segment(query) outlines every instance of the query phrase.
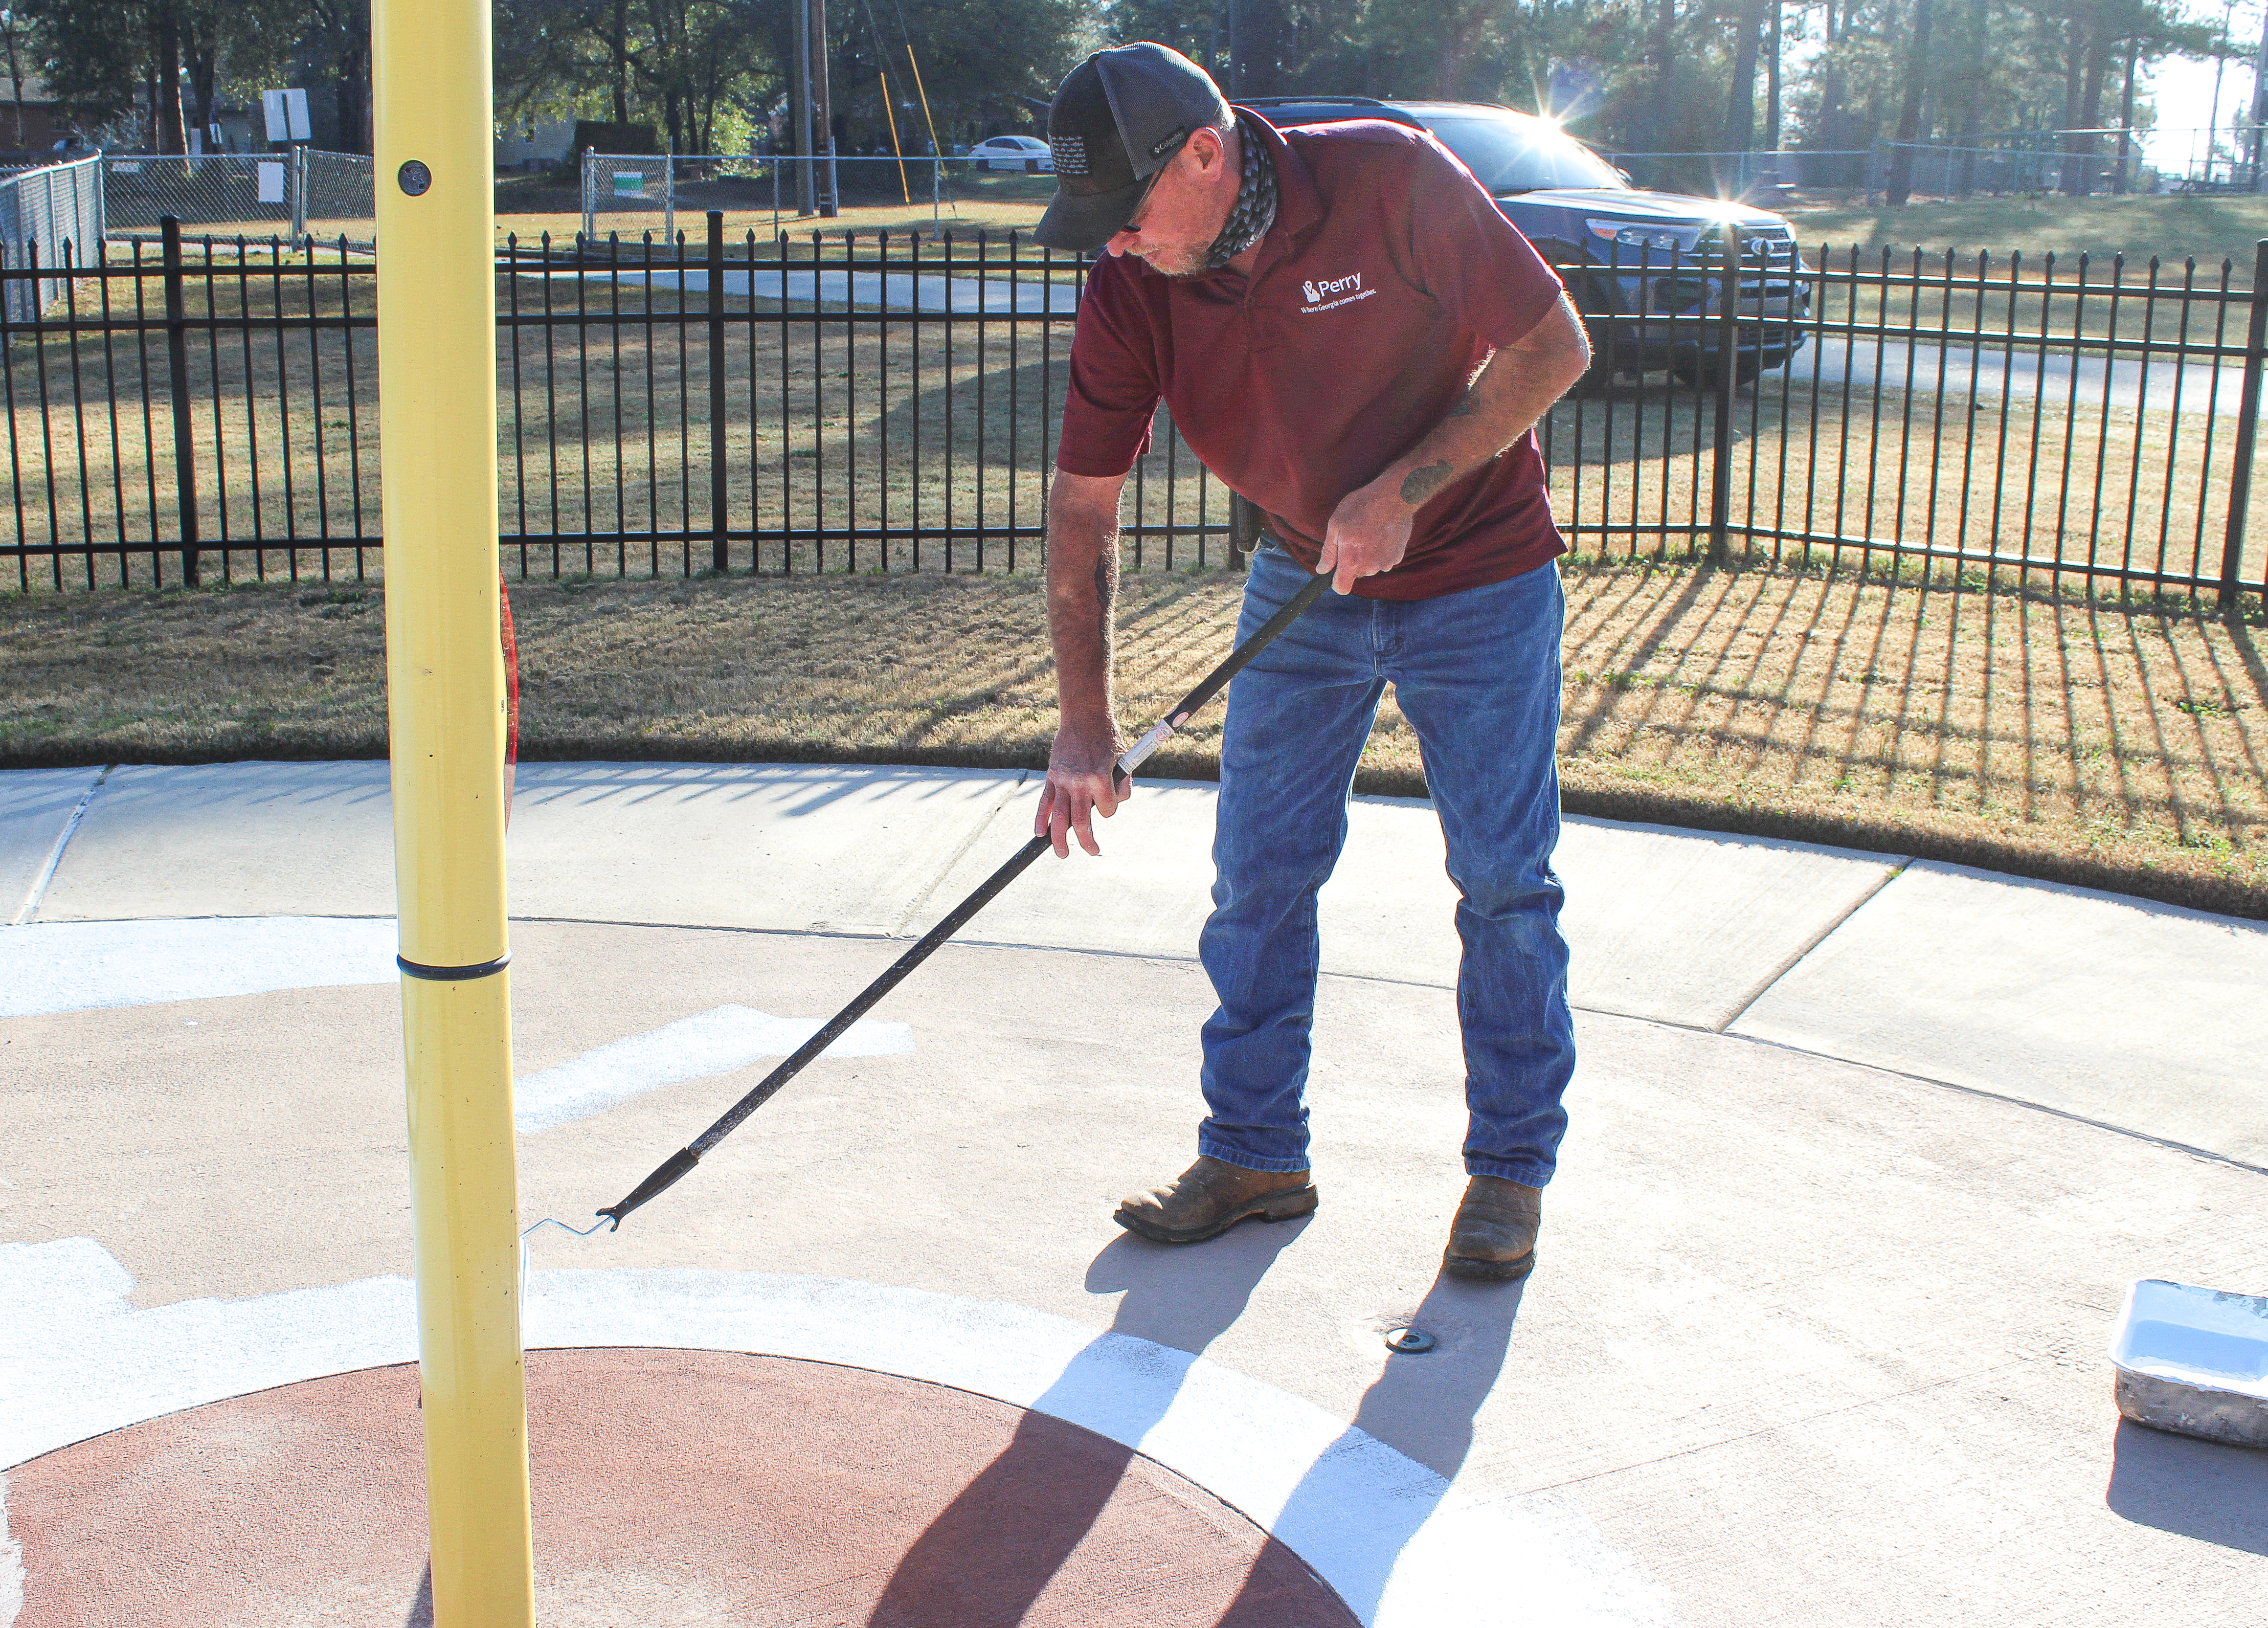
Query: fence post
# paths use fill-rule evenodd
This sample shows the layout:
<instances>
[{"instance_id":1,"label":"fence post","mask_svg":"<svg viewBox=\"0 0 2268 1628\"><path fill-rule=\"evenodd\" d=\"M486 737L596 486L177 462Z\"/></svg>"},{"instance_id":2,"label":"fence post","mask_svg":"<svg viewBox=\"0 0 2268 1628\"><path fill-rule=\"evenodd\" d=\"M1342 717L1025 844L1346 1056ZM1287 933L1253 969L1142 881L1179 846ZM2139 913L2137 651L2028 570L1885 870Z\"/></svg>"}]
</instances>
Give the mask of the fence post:
<instances>
[{"instance_id":1,"label":"fence post","mask_svg":"<svg viewBox=\"0 0 2268 1628\"><path fill-rule=\"evenodd\" d=\"M2242 395L2231 469L2229 500L2217 604L2222 612L2236 609L2262 391L2264 345L2268 345L2268 238L2257 242Z\"/></svg>"},{"instance_id":2,"label":"fence post","mask_svg":"<svg viewBox=\"0 0 2268 1628\"><path fill-rule=\"evenodd\" d=\"M294 249L299 249L306 246L308 149L305 143L292 145L289 173L291 189L291 230Z\"/></svg>"},{"instance_id":3,"label":"fence post","mask_svg":"<svg viewBox=\"0 0 2268 1628\"><path fill-rule=\"evenodd\" d=\"M1725 228L1720 269L1722 291L1714 376L1716 399L1713 427L1709 558L1716 564L1727 560L1733 440L1732 432L1733 410L1739 369L1737 312L1738 254L1737 228L1728 224ZM1709 379L1705 340L1699 377Z\"/></svg>"},{"instance_id":4,"label":"fence post","mask_svg":"<svg viewBox=\"0 0 2268 1628\"><path fill-rule=\"evenodd\" d=\"M582 210L582 237L586 245L595 239L595 200L594 180L596 173L596 157L594 148L585 146L580 157Z\"/></svg>"},{"instance_id":5,"label":"fence post","mask_svg":"<svg viewBox=\"0 0 2268 1628\"><path fill-rule=\"evenodd\" d=\"M180 217L166 214L160 220L175 464L182 578L186 586L195 586L199 581L199 521L188 378L185 288Z\"/></svg>"},{"instance_id":6,"label":"fence post","mask_svg":"<svg viewBox=\"0 0 2268 1628\"><path fill-rule=\"evenodd\" d=\"M1880 147L1878 143L1871 143L1867 155L1866 188L1866 207L1874 207L1878 188L1879 162Z\"/></svg>"},{"instance_id":7,"label":"fence post","mask_svg":"<svg viewBox=\"0 0 2268 1628\"><path fill-rule=\"evenodd\" d=\"M727 481L725 422L726 379L725 376L724 216L719 210L707 211L709 437L712 570L720 574L727 570Z\"/></svg>"}]
</instances>

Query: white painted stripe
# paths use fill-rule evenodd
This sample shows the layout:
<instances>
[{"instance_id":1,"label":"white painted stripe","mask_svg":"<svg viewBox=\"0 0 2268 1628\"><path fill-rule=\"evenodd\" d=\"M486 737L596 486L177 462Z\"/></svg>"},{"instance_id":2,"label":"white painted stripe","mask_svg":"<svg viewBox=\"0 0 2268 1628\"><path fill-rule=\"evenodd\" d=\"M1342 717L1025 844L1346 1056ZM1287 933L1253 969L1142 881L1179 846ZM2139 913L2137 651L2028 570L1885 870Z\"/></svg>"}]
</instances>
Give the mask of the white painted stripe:
<instances>
[{"instance_id":1,"label":"white painted stripe","mask_svg":"<svg viewBox=\"0 0 2268 1628\"><path fill-rule=\"evenodd\" d=\"M1141 1451L1241 1509L1310 1564L1372 1627L1651 1628L1672 1620L1667 1595L1565 1501L1548 1493L1493 1501L1459 1492L1432 1471L1304 1400L1191 1354L1018 1306L828 1278L754 1273L612 1270L537 1271L528 1285L526 1336L532 1347L616 1345L739 1351L839 1363L957 1387L1062 1418ZM271 1387L416 1358L414 1292L407 1279L391 1277L228 1302L204 1299L144 1310L130 1305L131 1278L95 1240L0 1245L0 1468L172 1411Z\"/></svg>"},{"instance_id":2,"label":"white painted stripe","mask_svg":"<svg viewBox=\"0 0 2268 1628\"><path fill-rule=\"evenodd\" d=\"M291 989L394 983L397 926L391 918L262 917L35 924L0 934L0 1018L225 997Z\"/></svg>"},{"instance_id":3,"label":"white painted stripe","mask_svg":"<svg viewBox=\"0 0 2268 1628\"><path fill-rule=\"evenodd\" d=\"M593 1116L619 1102L666 1085L733 1072L765 1057L789 1056L819 1030L826 1019L777 1018L744 1006L726 1005L593 1050L565 1064L526 1077L515 1084L516 1127L522 1135L549 1130ZM824 1057L902 1055L914 1050L910 1029L905 1023L861 1020L826 1049Z\"/></svg>"}]
</instances>

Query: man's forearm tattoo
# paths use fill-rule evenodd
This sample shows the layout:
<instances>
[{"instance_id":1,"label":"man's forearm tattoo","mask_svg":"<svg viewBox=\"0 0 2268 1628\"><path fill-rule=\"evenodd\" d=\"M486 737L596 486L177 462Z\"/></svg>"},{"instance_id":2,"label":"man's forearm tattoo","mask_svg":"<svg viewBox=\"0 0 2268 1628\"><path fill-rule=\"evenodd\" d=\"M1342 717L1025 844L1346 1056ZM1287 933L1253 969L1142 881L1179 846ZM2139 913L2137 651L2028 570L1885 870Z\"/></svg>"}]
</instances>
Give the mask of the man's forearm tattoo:
<instances>
[{"instance_id":1,"label":"man's forearm tattoo","mask_svg":"<svg viewBox=\"0 0 2268 1628\"><path fill-rule=\"evenodd\" d=\"M1401 485L1399 496L1403 504L1415 507L1422 504L1450 477L1451 467L1447 461L1440 461L1411 470Z\"/></svg>"},{"instance_id":2,"label":"man's forearm tattoo","mask_svg":"<svg viewBox=\"0 0 2268 1628\"><path fill-rule=\"evenodd\" d=\"M1107 647L1108 640L1111 603L1113 588L1111 562L1107 555L1098 555L1094 570L1094 585L1095 592L1098 640Z\"/></svg>"},{"instance_id":3,"label":"man's forearm tattoo","mask_svg":"<svg viewBox=\"0 0 2268 1628\"><path fill-rule=\"evenodd\" d=\"M1474 410L1474 389L1469 387L1451 405L1445 416L1460 417L1469 416Z\"/></svg>"}]
</instances>

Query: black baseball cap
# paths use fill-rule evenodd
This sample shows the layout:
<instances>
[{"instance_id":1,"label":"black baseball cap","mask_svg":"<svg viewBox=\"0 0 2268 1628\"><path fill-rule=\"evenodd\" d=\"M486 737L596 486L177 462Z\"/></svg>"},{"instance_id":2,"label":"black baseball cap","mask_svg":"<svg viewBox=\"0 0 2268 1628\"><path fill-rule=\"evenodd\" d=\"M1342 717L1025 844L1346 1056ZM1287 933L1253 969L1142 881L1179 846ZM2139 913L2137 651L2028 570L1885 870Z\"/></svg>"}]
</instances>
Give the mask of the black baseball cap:
<instances>
[{"instance_id":1,"label":"black baseball cap","mask_svg":"<svg viewBox=\"0 0 2268 1628\"><path fill-rule=\"evenodd\" d=\"M1198 128L1218 126L1228 114L1226 100L1204 68L1161 43L1140 42L1093 54L1065 77L1050 104L1047 129L1058 188L1034 235L1040 245L1085 253L1098 248L1123 227L1139 205L1149 183Z\"/></svg>"}]
</instances>

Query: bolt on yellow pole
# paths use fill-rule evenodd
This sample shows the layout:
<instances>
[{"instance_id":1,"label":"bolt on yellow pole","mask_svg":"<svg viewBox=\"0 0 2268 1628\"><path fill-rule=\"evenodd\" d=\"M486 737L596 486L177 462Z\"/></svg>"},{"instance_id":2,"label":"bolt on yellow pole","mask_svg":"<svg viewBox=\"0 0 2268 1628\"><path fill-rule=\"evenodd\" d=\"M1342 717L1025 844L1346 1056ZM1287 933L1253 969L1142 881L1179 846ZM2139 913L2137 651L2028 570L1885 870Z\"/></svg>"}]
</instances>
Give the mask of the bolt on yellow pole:
<instances>
[{"instance_id":1,"label":"bolt on yellow pole","mask_svg":"<svg viewBox=\"0 0 2268 1628\"><path fill-rule=\"evenodd\" d=\"M492 137L489 0L374 0L373 47L381 420L389 718L433 1611L437 1628L533 1628L534 1612L524 1372L520 1327L504 840L504 688L500 646L497 531Z\"/></svg>"}]
</instances>

